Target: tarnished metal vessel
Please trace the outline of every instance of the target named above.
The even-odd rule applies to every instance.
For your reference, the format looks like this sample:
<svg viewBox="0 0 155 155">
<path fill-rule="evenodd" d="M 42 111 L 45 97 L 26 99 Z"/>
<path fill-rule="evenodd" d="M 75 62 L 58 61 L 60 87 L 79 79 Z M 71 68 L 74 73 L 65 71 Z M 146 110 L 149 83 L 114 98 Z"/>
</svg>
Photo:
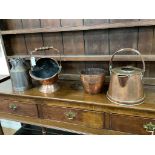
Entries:
<svg viewBox="0 0 155 155">
<path fill-rule="evenodd" d="M 31 79 L 29 75 L 29 69 L 30 69 L 26 63 L 24 59 L 20 58 L 11 58 L 10 61 L 12 67 L 11 68 L 10 73 L 13 89 L 16 91 L 23 91 L 28 89 L 32 86 Z"/>
<path fill-rule="evenodd" d="M 90 94 L 96 94 L 101 92 L 103 87 L 103 84 L 105 79 L 104 70 L 100 68 L 88 68 L 86 69 L 81 71 L 81 73 L 80 77 L 85 91 Z"/>
<path fill-rule="evenodd" d="M 59 88 L 58 83 L 57 85 L 58 76 L 60 72 L 62 67 L 61 66 L 61 55 L 59 51 L 55 48 L 51 46 L 52 47 L 45 47 L 37 48 L 33 51 L 31 53 L 31 65 L 32 67 L 29 73 L 32 78 L 40 82 L 41 84 L 40 88 L 39 86 L 39 91 L 43 93 L 52 93 L 58 90 Z M 60 63 L 58 63 L 55 59 L 49 58 L 41 58 L 35 62 L 32 61 L 35 61 L 33 56 L 32 53 L 39 51 L 46 50 L 50 50 L 48 49 L 52 49 L 57 52 L 60 56 Z"/>
<path fill-rule="evenodd" d="M 145 97 L 144 93 L 143 84 L 143 80 L 142 80 L 145 70 L 145 63 L 139 51 L 130 48 L 127 48 L 116 51 L 112 56 L 111 59 L 109 66 L 110 76 L 110 81 L 109 88 L 107 94 L 107 98 L 111 101 L 115 103 L 127 105 L 130 105 L 139 104 L 143 102 Z M 112 68 L 112 63 L 113 59 L 116 54 L 121 52 L 125 52 L 125 51 L 129 52 L 133 52 L 139 55 L 141 58 L 143 65 L 143 69 L 138 68 L 131 66 L 127 66 Z"/>
</svg>

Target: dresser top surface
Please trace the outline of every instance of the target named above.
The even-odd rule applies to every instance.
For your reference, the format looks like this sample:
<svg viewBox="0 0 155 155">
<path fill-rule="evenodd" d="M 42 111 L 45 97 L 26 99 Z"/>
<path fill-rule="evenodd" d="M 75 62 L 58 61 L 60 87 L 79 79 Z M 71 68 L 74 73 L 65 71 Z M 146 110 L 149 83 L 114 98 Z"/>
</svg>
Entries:
<svg viewBox="0 0 155 155">
<path fill-rule="evenodd" d="M 12 86 L 11 81 L 10 79 L 6 81 L 1 83 L 0 84 L 0 95 L 19 96 L 21 97 L 36 98 L 56 100 L 66 101 L 89 104 L 99 105 L 104 106 L 117 107 L 121 107 L 135 109 L 146 109 L 155 111 L 155 86 L 145 86 L 145 100 L 143 104 L 132 106 L 124 106 L 115 104 L 109 101 L 106 96 L 107 88 L 107 86 L 106 85 L 102 93 L 96 95 L 92 95 L 85 93 L 81 86 L 81 83 L 78 81 L 69 81 L 65 80 L 59 81 L 60 89 L 56 92 L 49 94 L 40 93 L 37 87 L 34 87 L 30 89 L 23 92 L 14 92 Z"/>
</svg>

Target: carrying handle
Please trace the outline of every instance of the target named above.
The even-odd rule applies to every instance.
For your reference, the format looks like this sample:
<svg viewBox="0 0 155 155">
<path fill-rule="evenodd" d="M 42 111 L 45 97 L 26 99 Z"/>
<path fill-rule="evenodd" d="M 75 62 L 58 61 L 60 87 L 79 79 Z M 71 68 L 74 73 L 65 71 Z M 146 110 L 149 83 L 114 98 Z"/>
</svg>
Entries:
<svg viewBox="0 0 155 155">
<path fill-rule="evenodd" d="M 32 51 L 30 53 L 31 58 L 33 56 L 33 52 L 34 53 L 38 51 L 41 51 L 48 50 L 52 49 L 57 52 L 60 56 L 59 63 L 60 61 L 59 65 L 61 68 L 61 52 L 57 49 L 52 46 L 48 46 L 46 47 L 42 47 L 36 48 Z"/>
<path fill-rule="evenodd" d="M 117 51 L 112 55 L 109 65 L 109 70 L 111 74 L 112 67 L 112 63 L 115 55 L 118 53 L 126 51 L 127 52 L 134 52 L 140 56 L 143 66 L 142 72 L 144 75 L 145 69 L 145 63 L 142 56 L 139 51 L 131 48 L 123 48 L 125 49 L 121 49 Z"/>
</svg>

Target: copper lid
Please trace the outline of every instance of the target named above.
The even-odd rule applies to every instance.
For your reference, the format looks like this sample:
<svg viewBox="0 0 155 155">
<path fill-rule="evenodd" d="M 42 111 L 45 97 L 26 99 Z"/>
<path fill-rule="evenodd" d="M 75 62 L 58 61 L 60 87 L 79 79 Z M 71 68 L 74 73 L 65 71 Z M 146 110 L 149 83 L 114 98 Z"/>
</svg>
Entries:
<svg viewBox="0 0 155 155">
<path fill-rule="evenodd" d="M 112 69 L 111 72 L 116 73 L 114 74 L 125 75 L 131 75 L 138 74 L 142 74 L 142 69 L 131 66 L 125 66 L 121 67 L 117 67 Z"/>
</svg>

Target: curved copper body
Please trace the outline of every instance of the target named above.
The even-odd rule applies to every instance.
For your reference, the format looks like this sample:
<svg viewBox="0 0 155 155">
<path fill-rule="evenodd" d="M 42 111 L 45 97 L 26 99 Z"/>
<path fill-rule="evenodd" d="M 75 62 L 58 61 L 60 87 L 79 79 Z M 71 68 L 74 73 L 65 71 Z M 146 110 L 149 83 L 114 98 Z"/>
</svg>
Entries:
<svg viewBox="0 0 155 155">
<path fill-rule="evenodd" d="M 39 77 L 39 80 L 37 77 L 33 76 L 32 72 L 30 70 L 29 72 L 30 76 L 35 80 L 39 81 L 41 84 L 40 88 L 39 86 L 39 91 L 43 93 L 52 93 L 58 90 L 59 88 L 58 84 L 57 83 L 58 77 L 58 73 L 55 75 L 47 79 L 42 79 L 42 81 Z"/>
<path fill-rule="evenodd" d="M 82 71 L 80 76 L 85 92 L 86 92 L 90 94 L 96 94 L 101 92 L 102 90 L 105 78 L 103 69 L 97 68 L 89 68 L 86 70 Z"/>
<path fill-rule="evenodd" d="M 141 75 L 134 75 L 127 77 L 119 77 L 117 74 L 113 73 L 112 72 L 111 77 L 109 87 L 107 94 L 107 98 L 111 101 L 115 103 L 127 105 L 133 105 L 142 103 L 144 100 L 144 95 L 143 84 L 141 79 Z"/>
<path fill-rule="evenodd" d="M 112 57 L 109 65 L 110 75 L 110 81 L 109 88 L 107 93 L 107 97 L 110 101 L 118 104 L 129 105 L 133 105 L 143 103 L 145 97 L 144 93 L 143 84 L 142 78 L 145 71 L 145 64 L 143 59 L 139 51 L 135 50 L 136 49 L 124 48 L 126 49 L 122 49 L 115 52 Z M 140 69 L 135 67 L 129 66 L 113 68 L 112 70 L 112 61 L 116 53 L 122 52 L 123 51 L 131 51 L 137 53 L 141 58 L 143 66 L 143 69 Z"/>
</svg>

